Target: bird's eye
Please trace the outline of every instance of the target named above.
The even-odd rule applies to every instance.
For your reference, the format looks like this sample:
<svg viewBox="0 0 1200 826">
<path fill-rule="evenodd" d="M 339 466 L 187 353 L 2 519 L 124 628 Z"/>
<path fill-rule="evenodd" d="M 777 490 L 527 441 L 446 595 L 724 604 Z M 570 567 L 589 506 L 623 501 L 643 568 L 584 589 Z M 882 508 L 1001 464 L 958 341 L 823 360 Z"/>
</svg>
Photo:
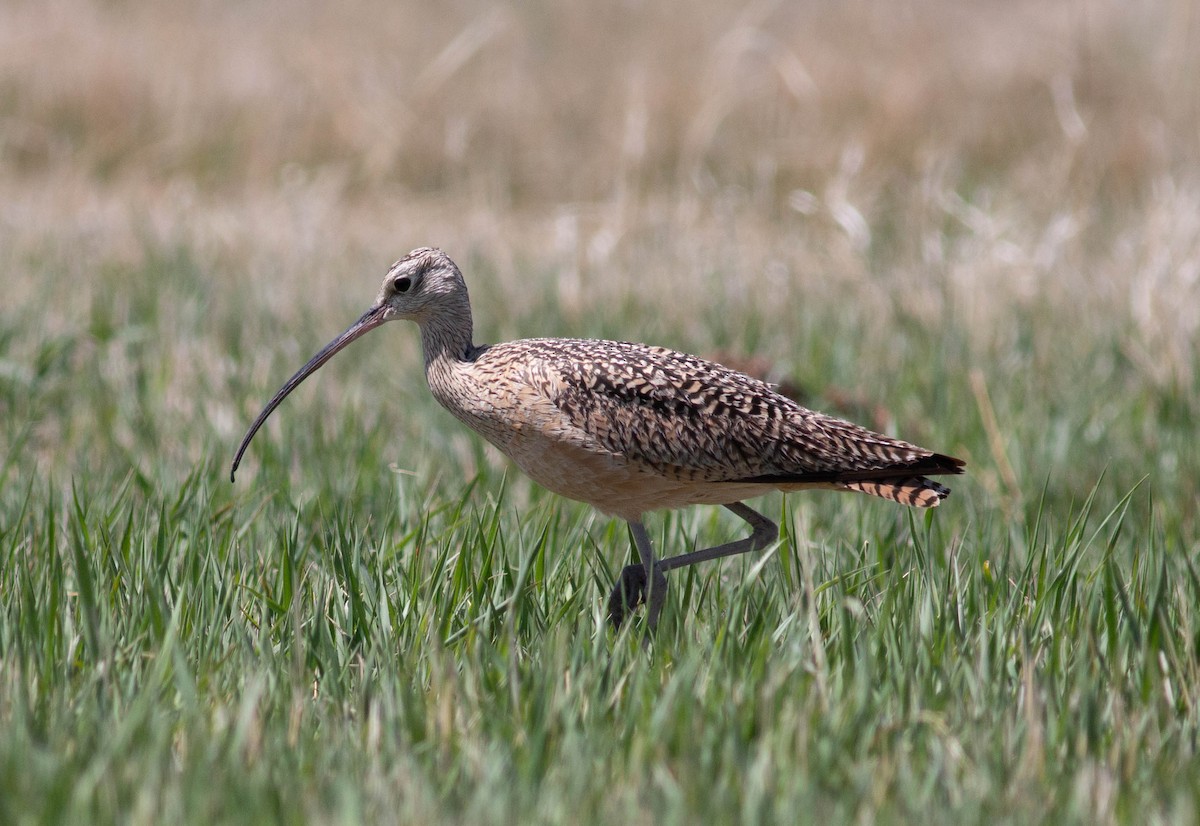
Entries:
<svg viewBox="0 0 1200 826">
<path fill-rule="evenodd" d="M 405 293 L 411 288 L 412 284 L 411 278 L 407 276 L 400 276 L 393 280 L 393 286 L 396 293 Z"/>
</svg>

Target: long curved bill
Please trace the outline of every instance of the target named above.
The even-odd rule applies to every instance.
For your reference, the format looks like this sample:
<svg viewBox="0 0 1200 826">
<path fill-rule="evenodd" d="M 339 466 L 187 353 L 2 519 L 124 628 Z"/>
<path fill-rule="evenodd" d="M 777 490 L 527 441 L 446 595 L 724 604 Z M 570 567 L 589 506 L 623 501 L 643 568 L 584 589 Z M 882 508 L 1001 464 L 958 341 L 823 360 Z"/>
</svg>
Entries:
<svg viewBox="0 0 1200 826">
<path fill-rule="evenodd" d="M 289 394 L 307 378 L 346 346 L 361 336 L 385 322 L 385 306 L 381 304 L 373 307 L 365 313 L 350 327 L 323 348 L 288 380 L 267 404 L 251 425 L 240 444 L 232 464 L 230 476 L 231 482 L 235 481 L 235 476 L 241 460 L 253 437 L 269 416 Z"/>
</svg>

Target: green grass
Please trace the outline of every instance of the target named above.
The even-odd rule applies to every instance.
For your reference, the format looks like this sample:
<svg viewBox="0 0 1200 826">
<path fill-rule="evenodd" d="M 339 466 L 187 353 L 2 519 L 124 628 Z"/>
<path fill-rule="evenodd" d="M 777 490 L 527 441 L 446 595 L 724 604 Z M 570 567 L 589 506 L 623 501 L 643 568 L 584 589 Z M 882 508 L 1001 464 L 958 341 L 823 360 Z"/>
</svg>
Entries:
<svg viewBox="0 0 1200 826">
<path fill-rule="evenodd" d="M 925 438 L 973 457 L 972 472 L 938 512 L 916 515 L 878 501 L 822 493 L 761 502 L 784 526 L 781 543 L 766 556 L 676 572 L 657 644 L 645 651 L 636 632 L 612 635 L 601 610 L 615 572 L 631 552 L 624 526 L 535 489 L 459 432 L 419 385 L 419 362 L 390 356 L 415 331 L 396 324 L 337 360 L 284 406 L 255 443 L 235 486 L 225 478 L 233 443 L 206 398 L 251 411 L 275 383 L 253 388 L 235 371 L 197 370 L 175 354 L 181 344 L 250 323 L 218 293 L 195 288 L 186 256 L 154 255 L 144 272 L 114 269 L 95 285 L 137 284 L 136 301 L 95 300 L 88 325 L 39 340 L 29 318 L 3 316 L 5 345 L 33 374 L 5 373 L 6 443 L 0 504 L 0 820 L 5 822 L 564 821 L 643 822 L 853 820 L 1005 821 L 1192 820 L 1200 784 L 1195 754 L 1200 676 L 1200 586 L 1190 494 L 1160 489 L 1143 467 L 1119 465 L 1147 428 L 1168 443 L 1186 440 L 1187 419 L 1139 394 L 1110 399 L 1088 369 L 1065 378 L 1060 393 L 1110 406 L 1107 459 L 1071 440 L 1052 474 L 1040 463 L 1081 410 L 1022 395 L 1020 359 L 983 370 L 991 401 L 1009 432 L 1022 434 L 1011 461 L 1025 483 L 1015 498 L 980 483 L 995 470 L 979 408 L 950 360 L 932 359 L 946 337 L 911 331 L 888 392 L 906 407 L 920 396 L 933 409 Z M 695 508 L 651 523 L 659 547 L 676 551 L 721 541 L 745 527 L 718 509 Z M 844 342 L 866 332 L 830 317 L 806 334 Z M 382 369 L 389 373 L 386 395 L 360 386 Z M 282 379 L 295 357 L 271 356 L 271 372 Z M 1181 454 L 1185 479 L 1197 471 L 1194 452 Z M 265 338 L 228 346 L 261 353 Z M 881 368 L 861 363 L 868 386 Z M 181 379 L 196 399 L 178 403 Z"/>
</svg>

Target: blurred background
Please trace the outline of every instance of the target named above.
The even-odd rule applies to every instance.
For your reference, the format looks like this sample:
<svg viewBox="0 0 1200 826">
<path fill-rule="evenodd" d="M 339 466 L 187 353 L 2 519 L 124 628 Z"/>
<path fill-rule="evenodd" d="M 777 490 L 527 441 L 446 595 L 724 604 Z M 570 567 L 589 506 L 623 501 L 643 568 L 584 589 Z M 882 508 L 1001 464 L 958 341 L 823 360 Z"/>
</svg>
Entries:
<svg viewBox="0 0 1200 826">
<path fill-rule="evenodd" d="M 1149 474 L 1158 493 L 1181 505 L 1197 499 L 1197 342 L 1200 308 L 1200 13 L 1193 2 L 815 2 L 427 3 L 350 0 L 344 3 L 7 1 L 0 5 L 0 400 L 7 445 L 4 479 L 134 472 L 161 480 L 208 460 L 219 470 L 253 412 L 291 371 L 368 305 L 388 264 L 416 245 L 440 245 L 463 267 L 475 301 L 478 341 L 534 335 L 613 336 L 759 360 L 763 372 L 793 382 L 808 402 L 966 457 L 986 499 L 1018 507 L 1044 487 L 1076 500 L 1108 473 L 1116 497 Z M 485 461 L 448 418 L 425 420 L 416 335 L 391 328 L 329 369 L 290 414 L 330 425 L 349 417 L 393 457 L 445 447 L 465 465 Z"/>
</svg>

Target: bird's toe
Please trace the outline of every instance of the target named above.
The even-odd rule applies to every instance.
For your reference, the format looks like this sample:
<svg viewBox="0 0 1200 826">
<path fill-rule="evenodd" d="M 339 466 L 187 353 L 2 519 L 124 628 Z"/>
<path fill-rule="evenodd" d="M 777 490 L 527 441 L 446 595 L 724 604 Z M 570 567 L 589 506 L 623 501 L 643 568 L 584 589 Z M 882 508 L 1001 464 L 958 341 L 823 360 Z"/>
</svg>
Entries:
<svg viewBox="0 0 1200 826">
<path fill-rule="evenodd" d="M 626 617 L 647 600 L 647 577 L 645 565 L 633 564 L 623 568 L 608 601 L 608 620 L 615 630 L 619 630 Z M 651 632 L 655 630 L 666 597 L 667 583 L 665 574 L 657 564 L 653 569 L 653 584 L 649 590 L 648 613 L 648 625 Z"/>
<path fill-rule="evenodd" d="M 645 566 L 634 564 L 623 568 L 608 601 L 608 619 L 614 629 L 619 629 L 626 616 L 637 608 L 644 601 L 647 580 Z"/>
</svg>

